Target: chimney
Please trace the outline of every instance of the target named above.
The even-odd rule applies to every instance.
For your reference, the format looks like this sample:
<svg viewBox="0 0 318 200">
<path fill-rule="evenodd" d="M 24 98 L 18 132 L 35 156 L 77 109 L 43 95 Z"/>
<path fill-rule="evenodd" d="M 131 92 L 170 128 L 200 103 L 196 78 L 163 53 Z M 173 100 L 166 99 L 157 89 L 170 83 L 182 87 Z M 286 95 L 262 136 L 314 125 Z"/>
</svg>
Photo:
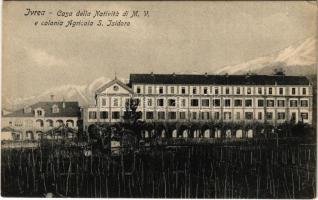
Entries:
<svg viewBox="0 0 318 200">
<path fill-rule="evenodd" d="M 53 101 L 54 101 L 54 95 L 52 93 L 50 96 L 50 100 Z"/>
</svg>

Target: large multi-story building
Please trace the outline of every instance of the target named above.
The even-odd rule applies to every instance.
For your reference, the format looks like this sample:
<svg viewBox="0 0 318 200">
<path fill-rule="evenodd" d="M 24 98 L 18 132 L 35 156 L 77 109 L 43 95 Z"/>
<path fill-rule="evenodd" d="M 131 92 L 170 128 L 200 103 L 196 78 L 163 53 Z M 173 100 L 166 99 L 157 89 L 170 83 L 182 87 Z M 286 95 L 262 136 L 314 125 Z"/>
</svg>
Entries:
<svg viewBox="0 0 318 200">
<path fill-rule="evenodd" d="M 300 76 L 270 75 L 211 75 L 205 74 L 201 75 L 173 74 L 131 74 L 128 85 L 115 78 L 114 80 L 102 86 L 95 93 L 96 104 L 85 109 L 84 121 L 87 125 L 98 122 L 101 123 L 112 123 L 121 121 L 126 108 L 125 107 L 127 101 L 131 98 L 139 99 L 139 103 L 138 110 L 142 112 L 141 120 L 148 121 L 194 121 L 249 122 L 254 122 L 269 123 L 275 125 L 292 120 L 296 122 L 300 121 L 310 124 L 312 123 L 312 104 L 313 100 L 312 89 L 312 85 L 306 77 Z"/>
<path fill-rule="evenodd" d="M 3 131 L 7 130 L 11 130 L 13 136 L 10 138 L 17 140 L 32 140 L 37 139 L 44 133 L 51 129 L 60 127 L 62 125 L 75 129 L 78 129 L 78 122 L 80 115 L 80 111 L 78 102 L 58 101 L 49 101 L 47 102 L 39 102 L 35 104 L 31 105 L 2 116 L 2 125 Z"/>
</svg>

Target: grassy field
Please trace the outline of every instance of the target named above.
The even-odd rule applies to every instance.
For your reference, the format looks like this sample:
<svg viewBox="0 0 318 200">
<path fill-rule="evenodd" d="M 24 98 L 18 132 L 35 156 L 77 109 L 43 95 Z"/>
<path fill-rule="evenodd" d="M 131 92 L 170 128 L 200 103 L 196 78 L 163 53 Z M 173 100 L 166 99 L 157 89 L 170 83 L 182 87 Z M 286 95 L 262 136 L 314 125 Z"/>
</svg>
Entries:
<svg viewBox="0 0 318 200">
<path fill-rule="evenodd" d="M 58 197 L 134 197 L 189 198 L 314 198 L 316 194 L 316 145 L 292 140 L 280 140 L 277 147 L 277 140 L 251 140 L 238 142 L 220 143 L 195 143 L 190 146 L 184 145 L 163 145 L 112 155 L 104 152 L 94 151 L 92 156 L 85 156 L 81 147 L 70 147 L 59 145 L 53 145 L 39 148 L 1 149 L 1 186 L 2 196 L 44 197 L 48 192 Z"/>
</svg>

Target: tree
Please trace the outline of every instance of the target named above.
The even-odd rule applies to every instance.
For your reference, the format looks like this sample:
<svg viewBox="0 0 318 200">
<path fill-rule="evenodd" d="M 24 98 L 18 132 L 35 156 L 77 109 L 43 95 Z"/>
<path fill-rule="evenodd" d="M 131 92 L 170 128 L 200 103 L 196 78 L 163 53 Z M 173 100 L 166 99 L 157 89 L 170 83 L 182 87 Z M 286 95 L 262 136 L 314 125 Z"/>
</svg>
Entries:
<svg viewBox="0 0 318 200">
<path fill-rule="evenodd" d="M 139 99 L 135 99 L 131 98 L 127 101 L 126 100 L 125 109 L 124 116 L 123 116 L 125 123 L 131 124 L 136 124 L 139 119 L 141 119 L 142 114 L 141 111 L 137 111 L 138 106 L 140 103 Z"/>
<path fill-rule="evenodd" d="M 124 123 L 125 127 L 133 132 L 139 139 L 140 135 L 140 130 L 141 124 L 139 120 L 142 116 L 142 112 L 137 110 L 140 103 L 140 100 L 138 99 L 130 98 L 127 102 L 126 100 L 125 108 L 124 117 L 123 115 Z"/>
<path fill-rule="evenodd" d="M 273 75 L 285 76 L 286 74 L 285 75 L 285 71 L 282 67 L 278 67 L 273 70 L 273 72 L 274 70 Z"/>
</svg>

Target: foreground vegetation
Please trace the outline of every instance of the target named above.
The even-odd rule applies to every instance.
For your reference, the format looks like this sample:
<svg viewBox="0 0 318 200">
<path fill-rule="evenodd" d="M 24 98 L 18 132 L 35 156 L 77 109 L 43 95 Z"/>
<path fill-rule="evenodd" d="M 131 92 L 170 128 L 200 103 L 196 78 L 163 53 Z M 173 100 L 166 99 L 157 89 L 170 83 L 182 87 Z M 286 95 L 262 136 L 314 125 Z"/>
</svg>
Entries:
<svg viewBox="0 0 318 200">
<path fill-rule="evenodd" d="M 163 142 L 168 145 L 154 145 L 136 150 L 129 150 L 112 153 L 95 150 L 90 154 L 86 147 L 62 145 L 55 143 L 38 148 L 2 149 L 1 166 L 1 190 L 3 196 L 19 196 L 42 197 L 50 193 L 58 197 L 129 197 L 194 198 L 314 198 L 316 194 L 316 181 L 315 177 L 316 165 L 316 145 L 306 141 L 301 141 L 297 139 L 280 139 L 278 145 L 276 140 L 248 140 L 216 143 L 212 144 L 206 143 L 193 143 L 191 147 L 181 142 L 179 146 Z"/>
</svg>

